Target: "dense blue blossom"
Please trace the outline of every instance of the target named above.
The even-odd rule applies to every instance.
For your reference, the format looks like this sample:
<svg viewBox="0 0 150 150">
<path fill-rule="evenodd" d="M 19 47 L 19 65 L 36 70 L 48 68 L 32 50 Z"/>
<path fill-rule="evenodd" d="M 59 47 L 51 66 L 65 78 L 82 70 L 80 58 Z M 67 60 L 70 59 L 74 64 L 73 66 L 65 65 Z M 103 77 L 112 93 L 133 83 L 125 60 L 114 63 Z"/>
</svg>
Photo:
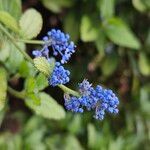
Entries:
<svg viewBox="0 0 150 150">
<path fill-rule="evenodd" d="M 82 109 L 81 103 L 82 99 L 74 96 L 70 97 L 69 95 L 65 94 L 65 97 L 64 95 L 66 109 L 69 110 L 73 112 L 77 112 L 82 113 L 83 111 L 83 107 Z"/>
<path fill-rule="evenodd" d="M 89 95 L 90 93 L 90 91 L 92 84 L 90 84 L 85 78 L 82 83 L 79 84 L 79 92 L 83 95 Z"/>
<path fill-rule="evenodd" d="M 34 50 L 32 54 L 36 57 L 44 56 L 45 57 L 48 59 L 49 57 L 49 48 L 51 47 L 53 51 L 53 55 L 55 56 L 60 55 L 61 57 L 61 61 L 59 61 L 63 64 L 67 62 L 70 58 L 73 52 L 74 54 L 75 50 L 75 46 L 73 42 L 71 41 L 70 40 L 70 36 L 67 34 L 65 34 L 59 30 L 58 30 L 53 29 L 46 34 L 48 35 L 44 37 L 43 40 L 45 43 L 42 50 Z"/>
<path fill-rule="evenodd" d="M 66 71 L 65 68 L 58 62 L 56 62 L 55 65 L 54 69 L 51 76 L 49 78 L 49 84 L 52 86 L 56 86 L 60 84 L 67 84 L 65 83 L 69 82 L 70 79 L 69 78 L 70 73 L 67 69 Z"/>
<path fill-rule="evenodd" d="M 93 116 L 97 119 L 101 120 L 104 118 L 105 112 L 107 112 L 117 114 L 118 112 L 117 105 L 118 107 L 119 101 L 115 94 L 110 90 L 104 89 L 100 86 L 99 85 L 94 89 L 91 85 L 87 80 L 83 80 L 83 82 L 79 84 L 79 89 L 80 97 L 70 96 L 66 97 L 65 95 L 65 105 L 67 110 L 71 110 L 73 112 L 83 112 L 84 108 L 85 108 L 88 110 L 95 110 L 95 115 Z"/>
</svg>

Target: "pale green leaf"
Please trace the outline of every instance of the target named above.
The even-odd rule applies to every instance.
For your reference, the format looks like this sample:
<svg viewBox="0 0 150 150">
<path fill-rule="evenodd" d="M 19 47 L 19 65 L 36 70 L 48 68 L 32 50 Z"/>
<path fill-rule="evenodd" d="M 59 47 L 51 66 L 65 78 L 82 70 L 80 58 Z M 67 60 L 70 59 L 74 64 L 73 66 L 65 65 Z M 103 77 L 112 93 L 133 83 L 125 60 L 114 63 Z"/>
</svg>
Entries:
<svg viewBox="0 0 150 150">
<path fill-rule="evenodd" d="M 111 20 L 110 18 L 106 26 L 105 27 L 105 31 L 107 35 L 110 39 L 111 40 L 116 44 L 119 44 L 117 45 L 128 47 L 128 48 L 139 49 L 140 47 L 141 46 L 139 41 L 130 29 L 123 21 L 118 18 L 112 18 Z"/>
<path fill-rule="evenodd" d="M 21 0 L 0 0 L 0 10 L 5 11 L 6 11 L 10 14 L 16 19 L 19 20 L 19 19 L 21 15 L 22 9 L 21 4 Z"/>
<path fill-rule="evenodd" d="M 31 39 L 35 37 L 40 33 L 42 26 L 43 22 L 42 17 L 40 13 L 34 9 L 30 8 L 32 9 L 27 9 L 29 10 L 25 11 L 21 18 L 19 22 L 21 29 L 22 35 L 23 33 L 24 38 L 29 39 Z"/>
<path fill-rule="evenodd" d="M 6 66 L 8 70 L 12 73 L 15 73 L 19 68 L 21 64 L 24 59 L 23 55 L 19 52 L 18 51 L 14 45 L 10 42 L 8 42 L 10 45 L 10 52 L 8 60 L 6 62 Z M 19 47 L 23 50 L 25 50 L 25 44 L 23 43 L 17 43 Z"/>
<path fill-rule="evenodd" d="M 4 133 L 0 135 L 0 146 L 1 150 L 18 150 L 22 149 L 22 139 L 21 135 L 17 134 L 12 134 L 9 132 L 4 132 Z"/>
<path fill-rule="evenodd" d="M 139 64 L 139 68 L 141 73 L 146 76 L 150 75 L 150 61 L 148 57 L 148 55 L 147 57 L 145 53 L 140 53 L 138 64 Z"/>
<path fill-rule="evenodd" d="M 4 60 L 5 62 L 8 57 L 9 57 L 10 49 L 11 45 L 10 47 L 10 43 L 5 40 L 1 40 L 0 43 L 0 61 L 4 62 Z"/>
<path fill-rule="evenodd" d="M 0 111 L 4 108 L 6 101 L 7 87 L 7 82 L 6 71 L 2 68 L 0 66 Z"/>
<path fill-rule="evenodd" d="M 146 7 L 142 1 L 144 0 L 132 0 L 132 3 L 135 8 L 139 11 L 144 12 L 146 9 Z"/>
<path fill-rule="evenodd" d="M 83 149 L 80 143 L 76 137 L 72 135 L 70 135 L 66 137 L 64 146 L 64 150 L 83 150 Z"/>
<path fill-rule="evenodd" d="M 81 116 L 79 115 L 75 115 L 73 119 L 68 126 L 68 128 L 71 134 L 72 133 L 73 134 L 77 134 L 81 129 L 82 131 L 81 120 Z"/>
<path fill-rule="evenodd" d="M 81 39 L 86 42 L 88 42 L 96 40 L 98 36 L 98 33 L 97 28 L 94 27 L 90 18 L 86 15 L 84 15 L 81 20 L 81 24 L 80 29 Z"/>
<path fill-rule="evenodd" d="M 36 81 L 34 77 L 31 76 L 27 78 L 25 82 L 25 89 L 27 93 L 37 93 L 37 88 Z"/>
<path fill-rule="evenodd" d="M 119 137 L 115 140 L 113 141 L 112 139 L 111 142 L 109 144 L 109 148 L 107 149 L 111 150 L 115 150 L 113 149 L 118 150 L 119 150 L 123 149 L 124 145 L 123 147 L 124 141 L 124 140 L 121 136 L 117 136 Z"/>
<path fill-rule="evenodd" d="M 26 78 L 24 77 L 34 76 L 36 73 L 37 72 L 34 66 L 29 62 L 25 60 L 23 60 L 20 65 L 19 70 L 19 75 L 20 73 L 21 77 L 23 77 Z"/>
<path fill-rule="evenodd" d="M 87 131 L 88 129 L 88 146 L 91 148 L 95 148 L 96 141 L 97 137 L 97 132 L 95 128 L 92 124 L 89 124 L 88 127 Z"/>
<path fill-rule="evenodd" d="M 111 18 L 114 14 L 115 0 L 100 0 L 99 2 L 101 14 L 101 17 L 105 19 Z"/>
<path fill-rule="evenodd" d="M 48 81 L 45 75 L 41 73 L 40 73 L 36 76 L 35 81 L 36 79 L 36 83 L 38 90 L 42 90 L 48 86 Z"/>
<path fill-rule="evenodd" d="M 72 5 L 73 1 L 69 0 L 41 0 L 44 6 L 48 9 L 56 13 L 61 12 L 61 11 L 63 7 L 70 7 Z"/>
<path fill-rule="evenodd" d="M 143 86 L 140 90 L 140 107 L 142 111 L 142 113 L 143 111 L 145 115 L 144 116 L 145 118 L 147 113 L 148 117 L 150 117 L 150 108 L 149 110 L 150 106 L 150 101 L 149 103 L 150 97 L 150 84 L 147 84 Z"/>
<path fill-rule="evenodd" d="M 57 103 L 53 98 L 45 93 L 39 93 L 40 101 L 41 99 L 41 104 L 39 105 L 34 104 L 34 103 L 31 99 L 27 98 L 25 102 L 26 102 L 27 106 L 32 109 L 33 109 L 33 110 L 36 114 L 41 116 L 45 118 L 51 119 L 58 120 L 65 118 L 65 111 L 62 106 Z"/>
<path fill-rule="evenodd" d="M 27 96 L 27 98 L 32 100 L 34 104 L 34 105 L 38 106 L 41 105 L 41 101 L 38 93 L 28 93 Z"/>
<path fill-rule="evenodd" d="M 50 61 L 48 62 L 45 57 L 38 57 L 33 59 L 35 67 L 41 72 L 48 77 L 50 76 L 53 71 L 55 64 L 55 59 L 50 59 Z"/>
<path fill-rule="evenodd" d="M 12 14 L 8 14 L 10 13 L 4 11 L 0 11 L 0 22 L 2 23 L 8 28 L 15 32 L 19 32 L 19 27 L 17 21 L 16 22 L 15 18 L 12 18 L 14 17 L 10 15 Z"/>
</svg>

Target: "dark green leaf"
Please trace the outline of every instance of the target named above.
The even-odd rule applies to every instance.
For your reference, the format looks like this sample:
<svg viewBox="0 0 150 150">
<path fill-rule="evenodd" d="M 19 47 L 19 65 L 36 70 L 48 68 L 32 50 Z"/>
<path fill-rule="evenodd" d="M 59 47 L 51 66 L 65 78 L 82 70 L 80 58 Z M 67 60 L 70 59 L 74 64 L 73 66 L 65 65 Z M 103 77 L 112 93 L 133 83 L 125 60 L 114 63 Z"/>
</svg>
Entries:
<svg viewBox="0 0 150 150">
<path fill-rule="evenodd" d="M 140 44 L 139 40 L 138 40 L 130 29 L 123 21 L 118 18 L 114 18 L 110 19 L 105 27 L 105 31 L 107 35 L 110 39 L 111 40 L 116 44 L 119 44 L 117 45 L 128 47 L 128 48 L 139 49 L 141 45 Z"/>
<path fill-rule="evenodd" d="M 112 73 L 113 75 L 113 73 L 117 68 L 119 62 L 118 57 L 117 55 L 111 55 L 113 56 L 109 56 L 105 57 L 105 58 L 101 65 L 101 68 L 104 76 L 110 76 Z"/>
<path fill-rule="evenodd" d="M 73 41 L 77 41 L 77 40 L 79 37 L 79 23 L 77 19 L 77 17 L 74 17 L 76 16 L 72 13 L 68 14 L 64 19 L 64 26 L 65 32 L 67 32 L 70 36 Z"/>
</svg>

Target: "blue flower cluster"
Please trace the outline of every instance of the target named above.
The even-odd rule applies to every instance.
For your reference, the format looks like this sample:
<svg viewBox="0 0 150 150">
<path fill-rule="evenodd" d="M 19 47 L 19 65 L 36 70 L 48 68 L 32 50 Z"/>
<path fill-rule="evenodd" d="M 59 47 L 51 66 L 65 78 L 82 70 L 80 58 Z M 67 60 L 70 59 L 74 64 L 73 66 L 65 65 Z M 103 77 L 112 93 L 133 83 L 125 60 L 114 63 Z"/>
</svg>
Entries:
<svg viewBox="0 0 150 150">
<path fill-rule="evenodd" d="M 92 110 L 96 111 L 95 112 L 94 117 L 95 118 L 99 120 L 103 120 L 106 112 L 117 114 L 118 110 L 117 106 L 119 105 L 119 101 L 115 94 L 114 94 L 112 90 L 105 89 L 99 85 L 94 88 L 87 80 L 83 80 L 83 82 L 79 84 L 79 92 L 80 96 L 75 96 L 67 94 L 64 95 L 66 109 L 77 113 L 83 113 L 85 109 L 89 111 Z M 54 87 L 60 84 L 64 84 L 68 83 L 70 79 L 69 78 L 70 72 L 63 67 L 63 64 L 67 62 L 75 51 L 75 47 L 76 47 L 72 41 L 70 41 L 70 38 L 68 34 L 65 34 L 59 30 L 52 29 L 52 30 L 47 33 L 47 34 L 48 35 L 43 38 L 44 44 L 42 49 L 40 50 L 35 50 L 31 53 L 36 57 L 44 57 L 49 61 L 47 62 L 51 63 L 51 59 L 49 56 L 49 52 L 50 48 L 52 49 L 54 57 L 55 56 L 61 56 L 61 58 L 60 62 L 56 62 L 52 73 L 48 79 L 49 84 Z"/>
<path fill-rule="evenodd" d="M 112 114 L 116 114 L 118 113 L 118 109 L 117 106 L 119 105 L 119 101 L 115 94 L 114 94 L 112 90 L 109 90 L 105 89 L 98 85 L 95 89 L 91 86 L 91 85 L 87 80 L 83 80 L 83 82 L 79 84 L 79 89 L 80 97 L 73 96 L 67 95 L 65 93 L 65 98 L 64 96 L 65 101 L 65 105 L 66 109 L 71 111 L 73 112 L 77 112 L 82 113 L 84 110 L 85 107 L 88 110 L 95 110 L 95 113 L 94 118 L 98 119 L 99 120 L 103 120 L 104 118 L 105 112 L 114 113 Z"/>
<path fill-rule="evenodd" d="M 67 34 L 65 34 L 59 30 L 57 30 L 53 29 L 46 34 L 48 35 L 44 37 L 43 40 L 45 43 L 42 50 L 37 50 L 33 51 L 33 55 L 36 57 L 40 57 L 43 56 L 47 58 L 48 60 L 49 56 L 49 48 L 51 47 L 53 51 L 53 55 L 56 56 L 59 54 L 61 57 L 61 61 L 59 61 L 63 64 L 67 62 L 70 58 L 73 52 L 74 54 L 75 50 L 75 47 L 74 42 L 70 41 L 70 36 Z"/>
<path fill-rule="evenodd" d="M 69 82 L 70 78 L 69 80 L 70 71 L 64 69 L 64 67 L 58 62 L 56 62 L 55 65 L 55 67 L 52 73 L 52 74 L 48 80 L 49 80 L 49 84 L 54 87 L 55 86 L 59 85 L 60 84 L 67 84 L 65 83 Z"/>
<path fill-rule="evenodd" d="M 43 38 L 44 44 L 42 50 L 35 50 L 31 53 L 36 57 L 45 57 L 48 61 L 50 60 L 49 53 L 49 51 L 50 47 L 53 51 L 53 55 L 56 56 L 59 54 L 61 57 L 61 58 L 60 62 L 56 62 L 52 75 L 50 76 L 48 80 L 49 80 L 49 84 L 52 86 L 56 86 L 60 84 L 67 84 L 65 83 L 69 82 L 69 78 L 70 72 L 63 67 L 62 64 L 66 63 L 70 58 L 73 52 L 74 54 L 75 50 L 75 46 L 76 47 L 72 41 L 70 41 L 70 38 L 68 34 L 65 34 L 59 30 L 57 30 L 53 29 L 46 34 L 48 35 Z"/>
</svg>

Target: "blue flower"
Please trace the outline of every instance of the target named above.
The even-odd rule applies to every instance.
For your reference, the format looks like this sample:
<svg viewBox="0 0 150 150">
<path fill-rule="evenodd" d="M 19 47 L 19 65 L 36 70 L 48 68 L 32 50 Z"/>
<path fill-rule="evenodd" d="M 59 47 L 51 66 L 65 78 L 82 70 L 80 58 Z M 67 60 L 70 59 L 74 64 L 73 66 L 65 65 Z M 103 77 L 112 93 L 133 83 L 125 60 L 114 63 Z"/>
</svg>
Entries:
<svg viewBox="0 0 150 150">
<path fill-rule="evenodd" d="M 53 49 L 53 53 L 56 57 L 59 53 L 62 56 L 61 63 L 66 63 L 68 61 L 72 54 L 73 53 L 75 52 L 75 46 L 73 42 L 71 41 L 70 40 L 70 36 L 67 34 L 65 34 L 59 30 L 52 29 L 52 30 L 47 33 L 48 34 L 47 38 L 44 39 L 46 39 L 46 43 L 48 46 L 51 45 Z"/>
<path fill-rule="evenodd" d="M 90 91 L 92 84 L 89 83 L 88 80 L 84 79 L 82 83 L 79 83 L 79 92 L 83 95 L 89 95 L 90 93 Z"/>
<path fill-rule="evenodd" d="M 65 94 L 64 97 L 65 103 L 64 104 L 66 108 L 66 109 L 72 111 L 72 112 L 81 113 L 84 111 L 81 105 L 81 102 L 79 101 L 83 101 L 81 99 L 83 98 L 74 97 L 76 96 L 70 96 L 67 94 Z"/>
<path fill-rule="evenodd" d="M 79 89 L 80 97 L 71 96 L 65 97 L 65 105 L 66 109 L 71 111 L 74 112 L 83 112 L 84 108 L 85 108 L 89 111 L 91 110 L 95 110 L 95 113 L 94 118 L 99 119 L 97 120 L 101 120 L 104 118 L 105 112 L 113 113 L 116 114 L 118 113 L 118 109 L 117 107 L 119 103 L 119 101 L 115 94 L 114 94 L 112 90 L 103 89 L 102 87 L 98 85 L 95 89 L 91 86 L 91 85 L 87 80 L 83 80 L 83 82 L 79 84 Z M 80 111 L 81 109 L 82 111 Z"/>
<path fill-rule="evenodd" d="M 75 50 L 75 46 L 76 47 L 74 43 L 75 42 L 70 41 L 70 37 L 69 35 L 64 33 L 59 30 L 57 30 L 53 29 L 47 33 L 47 36 L 43 37 L 43 40 L 45 43 L 42 49 L 43 50 L 34 50 L 32 54 L 36 57 L 40 57 L 43 56 L 47 58 L 48 60 L 49 58 L 49 48 L 51 47 L 53 51 L 53 55 L 55 56 L 60 55 L 61 57 L 61 61 L 59 61 L 63 64 L 67 62 L 70 58 L 73 52 L 74 54 Z"/>
<path fill-rule="evenodd" d="M 60 84 L 67 84 L 65 83 L 69 82 L 70 79 L 69 78 L 70 73 L 67 69 L 66 71 L 65 68 L 58 62 L 56 62 L 55 65 L 54 69 L 51 76 L 50 76 L 48 80 L 49 80 L 49 84 L 54 87 L 55 86 L 59 85 Z"/>
</svg>

